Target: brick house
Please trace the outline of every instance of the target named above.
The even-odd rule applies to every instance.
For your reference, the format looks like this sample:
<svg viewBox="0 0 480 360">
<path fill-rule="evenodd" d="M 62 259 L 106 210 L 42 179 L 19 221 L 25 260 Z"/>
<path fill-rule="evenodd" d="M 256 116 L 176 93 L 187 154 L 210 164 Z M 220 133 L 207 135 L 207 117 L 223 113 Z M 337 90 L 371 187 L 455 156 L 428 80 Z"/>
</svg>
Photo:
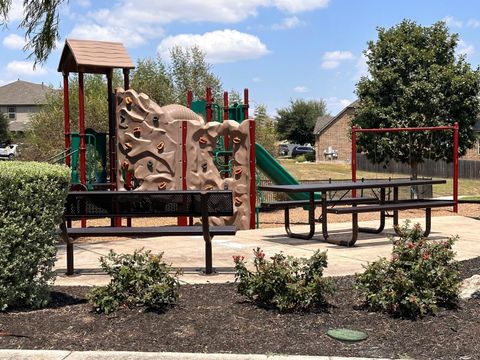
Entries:
<svg viewBox="0 0 480 360">
<path fill-rule="evenodd" d="M 350 135 L 351 121 L 354 116 L 355 109 L 358 107 L 358 99 L 345 108 L 337 115 L 334 117 L 328 115 L 319 117 L 317 120 L 314 130 L 315 139 L 316 161 L 337 160 L 347 162 L 351 162 L 351 140 Z M 473 129 L 476 135 L 476 141 L 474 147 L 468 150 L 465 156 L 460 159 L 465 160 L 476 160 L 480 161 L 480 121 L 477 121 Z M 329 154 L 336 152 L 336 157 L 333 157 Z"/>
<path fill-rule="evenodd" d="M 30 120 L 30 115 L 38 111 L 41 106 L 46 103 L 46 94 L 52 89 L 42 83 L 43 84 L 38 84 L 20 80 L 15 81 L 0 87 L 0 113 L 4 113 L 10 121 L 9 126 L 10 131 L 15 132 L 24 132 Z"/>
<path fill-rule="evenodd" d="M 351 141 L 349 133 L 352 118 L 353 118 L 355 109 L 358 105 L 358 100 L 352 103 L 342 110 L 339 114 L 334 117 L 328 115 L 319 117 L 317 120 L 314 130 L 315 139 L 316 161 L 322 161 L 331 159 L 346 162 L 350 162 L 351 158 Z M 332 154 L 336 154 L 336 156 L 332 156 Z"/>
</svg>

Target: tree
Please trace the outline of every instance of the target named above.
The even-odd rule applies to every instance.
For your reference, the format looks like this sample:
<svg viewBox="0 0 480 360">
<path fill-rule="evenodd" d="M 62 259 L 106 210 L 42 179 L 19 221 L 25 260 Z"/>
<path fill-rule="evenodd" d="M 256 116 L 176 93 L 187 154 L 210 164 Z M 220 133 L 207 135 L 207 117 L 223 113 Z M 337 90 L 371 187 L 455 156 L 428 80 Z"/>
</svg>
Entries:
<svg viewBox="0 0 480 360">
<path fill-rule="evenodd" d="M 27 42 L 23 50 L 32 50 L 31 56 L 35 57 L 35 65 L 39 63 L 44 63 L 50 53 L 55 47 L 56 42 L 59 38 L 59 31 L 58 33 L 59 23 L 58 8 L 66 0 L 52 0 L 48 1 L 36 0 L 23 0 L 23 11 L 24 17 L 18 28 L 25 29 L 25 38 Z M 8 22 L 8 15 L 12 4 L 12 0 L 0 0 L 0 26 L 6 26 Z"/>
<path fill-rule="evenodd" d="M 315 140 L 313 132 L 317 118 L 326 114 L 326 105 L 323 100 L 317 101 L 313 100 L 307 101 L 299 99 L 300 100 L 291 100 L 290 106 L 277 111 L 277 131 L 280 139 L 286 139 L 294 143 L 303 144 L 308 143 L 313 144 Z"/>
<path fill-rule="evenodd" d="M 221 82 L 219 78 L 211 72 L 212 65 L 206 62 L 205 57 L 205 53 L 197 46 L 186 48 L 175 46 L 170 51 L 170 62 L 169 75 L 172 82 L 173 90 L 173 97 L 175 101 L 186 106 L 186 93 L 188 89 L 192 90 L 194 98 L 205 98 L 205 87 L 211 87 L 214 100 L 222 99 Z"/>
<path fill-rule="evenodd" d="M 356 92 L 361 101 L 352 124 L 365 128 L 414 127 L 453 125 L 455 121 L 459 123 L 459 156 L 464 155 L 474 142 L 473 126 L 478 118 L 479 108 L 480 73 L 478 69 L 473 70 L 462 55 L 456 57 L 455 52 L 458 42 L 458 34 L 450 34 L 444 22 L 438 22 L 429 27 L 423 27 L 410 20 L 405 20 L 390 29 L 378 28 L 378 40 L 369 42 L 365 54 L 367 61 L 370 77 L 362 77 L 357 86 Z M 412 177 L 417 177 L 417 165 L 426 159 L 451 161 L 453 149 L 452 132 L 421 132 L 407 133 L 361 134 L 357 142 L 359 151 L 363 151 L 371 161 L 381 163 L 390 159 L 410 164 Z"/>
<path fill-rule="evenodd" d="M 256 128 L 256 142 L 263 146 L 268 152 L 274 155 L 277 153 L 277 149 L 276 145 L 277 137 L 274 120 L 267 115 L 267 110 L 266 105 L 260 104 L 255 107 L 254 115 Z"/>
<path fill-rule="evenodd" d="M 5 143 L 7 143 L 11 141 L 11 134 L 9 130 L 9 121 L 5 114 L 1 113 L 0 113 L 0 144 Z"/>
<path fill-rule="evenodd" d="M 138 92 L 142 92 L 148 95 L 154 101 L 161 106 L 174 103 L 174 97 L 172 79 L 169 74 L 166 66 L 160 58 L 155 59 L 149 58 L 139 59 L 135 69 L 132 74 L 132 83 L 131 81 L 132 88 Z"/>
</svg>

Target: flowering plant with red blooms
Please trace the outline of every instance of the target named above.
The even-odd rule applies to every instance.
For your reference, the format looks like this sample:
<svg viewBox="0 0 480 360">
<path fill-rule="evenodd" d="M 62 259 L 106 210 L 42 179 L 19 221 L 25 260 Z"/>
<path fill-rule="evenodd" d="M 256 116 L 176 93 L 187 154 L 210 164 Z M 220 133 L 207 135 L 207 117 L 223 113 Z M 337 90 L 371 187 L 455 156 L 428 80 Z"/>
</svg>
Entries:
<svg viewBox="0 0 480 360">
<path fill-rule="evenodd" d="M 267 260 L 264 251 L 257 247 L 253 250 L 254 256 L 253 263 L 254 271 L 249 271 L 243 257 L 239 256 L 233 256 L 235 265 L 237 288 L 237 292 L 261 306 L 271 308 L 275 308 L 281 311 L 306 310 L 316 307 L 324 306 L 326 302 L 326 295 L 333 293 L 333 286 L 331 280 L 323 277 L 323 271 L 327 264 L 326 252 L 315 252 L 310 259 L 296 258 L 282 254 L 276 254 Z"/>
<path fill-rule="evenodd" d="M 424 238 L 422 228 L 418 223 L 411 229 L 408 220 L 399 230 L 402 235 L 397 239 L 393 240 L 393 248 L 391 260 L 382 258 L 366 266 L 364 273 L 356 275 L 356 287 L 363 297 L 368 308 L 374 311 L 382 311 L 401 317 L 413 318 L 435 312 L 439 306 L 451 306 L 457 304 L 460 281 L 459 272 L 459 265 L 455 258 L 455 254 L 451 247 L 458 238 L 454 237 L 441 241 L 430 241 Z"/>
</svg>

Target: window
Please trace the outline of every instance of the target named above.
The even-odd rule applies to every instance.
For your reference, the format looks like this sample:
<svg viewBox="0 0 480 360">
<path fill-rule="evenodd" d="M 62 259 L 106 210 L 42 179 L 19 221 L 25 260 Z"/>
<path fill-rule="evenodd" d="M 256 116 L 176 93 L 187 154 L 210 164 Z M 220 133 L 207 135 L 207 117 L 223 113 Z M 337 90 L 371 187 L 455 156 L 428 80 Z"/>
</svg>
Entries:
<svg viewBox="0 0 480 360">
<path fill-rule="evenodd" d="M 14 107 L 8 107 L 8 118 L 11 120 L 15 120 L 16 118 L 16 108 Z"/>
</svg>

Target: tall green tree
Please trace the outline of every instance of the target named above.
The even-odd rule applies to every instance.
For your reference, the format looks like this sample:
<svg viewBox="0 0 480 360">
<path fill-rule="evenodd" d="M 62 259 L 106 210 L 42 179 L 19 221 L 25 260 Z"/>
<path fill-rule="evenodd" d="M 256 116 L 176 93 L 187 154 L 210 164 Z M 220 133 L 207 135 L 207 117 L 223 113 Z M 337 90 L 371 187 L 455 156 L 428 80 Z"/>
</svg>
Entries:
<svg viewBox="0 0 480 360">
<path fill-rule="evenodd" d="M 314 100 L 307 101 L 305 100 L 300 99 L 296 100 L 291 100 L 290 107 L 279 109 L 277 112 L 277 131 L 280 139 L 285 139 L 293 143 L 304 144 L 306 143 L 313 144 L 315 140 L 313 132 L 317 118 L 326 114 L 326 103 L 322 100 L 318 101 Z"/>
<path fill-rule="evenodd" d="M 458 34 L 450 34 L 444 22 L 437 22 L 431 26 L 423 27 L 410 20 L 405 20 L 390 29 L 378 28 L 378 41 L 370 41 L 364 53 L 367 59 L 369 75 L 361 78 L 357 85 L 356 92 L 361 102 L 352 124 L 366 128 L 413 127 L 452 125 L 457 121 L 459 125 L 459 156 L 464 155 L 474 142 L 473 126 L 478 117 L 479 109 L 480 73 L 478 69 L 472 69 L 463 56 L 456 56 L 455 51 L 458 44 Z M 363 134 L 358 138 L 358 150 L 365 152 L 371 161 L 380 163 L 391 159 L 410 164 L 412 177 L 417 177 L 417 165 L 427 159 L 452 161 L 453 145 L 452 132 L 425 132 L 403 133 Z"/>
<path fill-rule="evenodd" d="M 277 135 L 275 127 L 275 122 L 267 113 L 267 107 L 263 104 L 258 104 L 255 109 L 254 114 L 255 122 L 256 138 L 256 142 L 263 146 L 270 154 L 275 155 L 277 154 L 277 149 L 276 145 L 277 139 Z"/>
<path fill-rule="evenodd" d="M 158 104 L 161 106 L 176 102 L 174 101 L 175 95 L 173 91 L 173 86 L 172 79 L 164 62 L 158 57 L 155 59 L 151 58 L 139 59 L 137 62 L 136 67 L 132 73 L 131 87 L 138 92 L 142 92 L 146 94 Z"/>
<path fill-rule="evenodd" d="M 216 101 L 222 98 L 221 83 L 220 79 L 212 72 L 212 65 L 206 62 L 205 58 L 205 54 L 197 45 L 189 48 L 184 48 L 177 46 L 170 49 L 170 62 L 169 73 L 173 88 L 173 97 L 177 103 L 186 105 L 186 93 L 188 89 L 192 90 L 194 98 L 205 98 L 205 87 L 211 87 L 214 100 Z"/>
<path fill-rule="evenodd" d="M 10 141 L 11 141 L 11 134 L 9 130 L 9 121 L 6 115 L 2 113 L 0 113 L 0 144 L 2 143 L 6 143 Z"/>
<path fill-rule="evenodd" d="M 24 30 L 25 34 L 25 38 L 27 42 L 24 48 L 27 51 L 31 50 L 30 56 L 35 58 L 35 65 L 39 63 L 44 63 L 50 53 L 55 47 L 56 42 L 59 38 L 59 21 L 58 8 L 66 0 L 23 0 L 23 19 L 18 27 Z M 9 20 L 8 16 L 12 5 L 12 0 L 0 0 L 0 26 L 6 26 Z"/>
</svg>

